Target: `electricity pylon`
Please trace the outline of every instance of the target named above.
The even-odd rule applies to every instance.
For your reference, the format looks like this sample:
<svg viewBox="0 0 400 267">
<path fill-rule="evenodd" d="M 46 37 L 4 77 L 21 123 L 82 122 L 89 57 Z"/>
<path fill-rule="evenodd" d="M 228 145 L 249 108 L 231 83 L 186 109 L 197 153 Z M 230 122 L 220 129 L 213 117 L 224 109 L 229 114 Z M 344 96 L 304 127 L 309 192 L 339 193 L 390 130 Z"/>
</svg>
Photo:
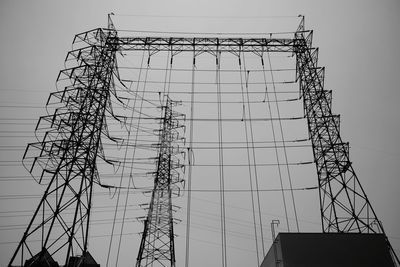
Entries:
<svg viewBox="0 0 400 267">
<path fill-rule="evenodd" d="M 66 65 L 74 65 L 61 71 L 58 78 L 58 87 L 62 86 L 62 90 L 51 94 L 46 105 L 57 105 L 53 114 L 41 117 L 36 128 L 37 134 L 42 134 L 40 142 L 29 144 L 24 155 L 24 164 L 39 183 L 47 185 L 45 191 L 11 259 L 9 266 L 59 266 L 58 260 L 62 266 L 98 266 L 88 251 L 88 240 L 94 181 L 98 178 L 96 160 L 102 150 L 101 143 L 101 135 L 105 130 L 105 114 L 109 107 L 110 90 L 113 86 L 113 70 L 116 63 L 115 50 L 110 40 L 117 35 L 115 30 L 98 29 L 75 35 L 74 46 L 81 46 L 69 52 L 66 59 Z"/>
<path fill-rule="evenodd" d="M 164 115 L 161 122 L 161 128 L 159 134 L 159 145 L 158 143 L 159 153 L 157 163 L 157 169 L 154 174 L 154 186 L 150 203 L 148 207 L 148 214 L 144 221 L 144 229 L 136 263 L 136 267 L 147 266 L 175 266 L 174 227 L 172 196 L 180 191 L 178 185 L 182 180 L 179 170 L 184 168 L 176 156 L 183 153 L 174 143 L 183 139 L 179 137 L 179 128 L 185 127 L 179 122 L 178 118 L 184 115 L 173 111 L 174 102 L 167 97 L 166 105 L 163 107 L 164 111 Z"/>
<path fill-rule="evenodd" d="M 300 91 L 302 96 L 305 115 L 307 119 L 309 135 L 313 149 L 314 161 L 316 165 L 318 179 L 322 228 L 323 232 L 358 233 L 383 233 L 394 261 L 399 265 L 400 262 L 388 239 L 381 222 L 378 218 L 353 168 L 349 155 L 349 143 L 343 141 L 340 135 L 340 116 L 332 113 L 332 91 L 324 90 L 324 68 L 318 67 L 318 49 L 312 47 L 312 39 L 313 31 L 304 31 L 304 17 L 295 35 L 294 53 L 296 54 L 296 65 L 297 79 L 300 85 Z"/>
</svg>

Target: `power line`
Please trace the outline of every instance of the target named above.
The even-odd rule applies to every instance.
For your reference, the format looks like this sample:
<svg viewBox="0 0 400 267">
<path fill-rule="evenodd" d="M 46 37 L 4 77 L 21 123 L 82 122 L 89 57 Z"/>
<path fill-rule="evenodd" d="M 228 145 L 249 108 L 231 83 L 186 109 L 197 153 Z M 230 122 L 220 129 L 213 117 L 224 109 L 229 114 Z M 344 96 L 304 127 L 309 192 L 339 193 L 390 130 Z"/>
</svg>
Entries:
<svg viewBox="0 0 400 267">
<path fill-rule="evenodd" d="M 257 16 L 220 16 L 200 15 L 192 15 L 194 16 L 186 15 L 157 15 L 137 14 L 122 14 L 116 13 L 113 15 L 118 16 L 138 17 L 142 17 L 163 18 L 203 18 L 210 19 L 208 18 L 222 19 L 226 18 L 233 19 L 258 19 L 256 18 L 265 19 L 269 19 L 288 18 L 299 18 L 299 15 L 276 15 L 264 16 L 266 15 L 261 16 L 255 15 Z M 237 34 L 241 34 L 243 33 L 239 33 Z"/>
</svg>

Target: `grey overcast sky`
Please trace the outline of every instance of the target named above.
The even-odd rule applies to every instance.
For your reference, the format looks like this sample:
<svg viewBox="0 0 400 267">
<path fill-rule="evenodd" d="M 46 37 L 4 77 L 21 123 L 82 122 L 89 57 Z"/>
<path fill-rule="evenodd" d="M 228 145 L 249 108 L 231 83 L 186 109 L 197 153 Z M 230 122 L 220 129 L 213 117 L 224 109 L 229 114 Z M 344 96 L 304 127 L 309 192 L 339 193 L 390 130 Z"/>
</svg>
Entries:
<svg viewBox="0 0 400 267">
<path fill-rule="evenodd" d="M 0 148 L 8 145 L 23 146 L 34 139 L 28 137 L 15 139 L 13 131 L 30 130 L 25 135 L 33 134 L 32 126 L 19 128 L 2 122 L 10 122 L 15 118 L 37 118 L 44 113 L 44 109 L 13 108 L 5 106 L 44 106 L 49 93 L 55 89 L 55 80 L 64 63 L 66 53 L 70 50 L 73 36 L 78 33 L 98 27 L 106 27 L 107 13 L 116 13 L 115 19 L 125 29 L 156 31 L 221 32 L 271 32 L 296 30 L 288 22 L 300 14 L 306 17 L 306 28 L 314 30 L 314 46 L 320 48 L 319 65 L 326 67 L 325 88 L 333 91 L 333 111 L 341 115 L 341 134 L 344 141 L 350 142 L 350 158 L 361 182 L 396 251 L 400 254 L 400 142 L 400 108 L 398 102 L 400 98 L 400 54 L 398 50 L 400 43 L 400 0 L 354 0 L 320 1 L 316 0 L 294 1 L 249 0 L 169 1 L 46 1 L 40 0 L 32 1 L 1 0 L 0 6 L 0 117 L 9 119 L 0 121 Z M 6 228 L 11 223 L 4 215 L 13 209 L 24 210 L 24 203 L 15 204 L 2 196 L 13 194 L 29 194 L 32 182 L 0 181 L 0 265 L 5 267 L 16 244 L 6 242 L 18 242 L 23 230 L 14 231 L 12 236 Z M 21 160 L 23 150 L 11 151 L 0 149 L 0 162 Z M 15 167 L 15 171 L 1 164 L 0 177 L 11 176 L 15 173 L 26 176 L 26 171 L 20 166 Z M 26 225 L 28 219 L 24 217 L 15 224 Z"/>
</svg>

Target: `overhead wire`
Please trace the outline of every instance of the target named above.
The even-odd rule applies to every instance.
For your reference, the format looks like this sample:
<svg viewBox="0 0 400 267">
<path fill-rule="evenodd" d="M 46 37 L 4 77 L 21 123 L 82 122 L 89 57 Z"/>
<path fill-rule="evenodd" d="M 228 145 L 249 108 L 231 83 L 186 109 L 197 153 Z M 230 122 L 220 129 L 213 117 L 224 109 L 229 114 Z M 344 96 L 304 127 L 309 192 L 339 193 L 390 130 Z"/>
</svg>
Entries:
<svg viewBox="0 0 400 267">
<path fill-rule="evenodd" d="M 193 94 L 191 93 L 198 94 L 216 94 L 216 92 L 214 91 L 199 91 L 191 92 L 190 90 L 182 91 L 175 90 L 171 90 L 169 94 Z M 298 90 L 281 90 L 276 92 L 278 94 L 293 94 L 298 95 Z M 116 83 L 116 87 L 120 89 L 118 89 L 114 90 L 117 92 L 127 92 L 126 88 L 123 87 L 119 87 Z M 160 90 L 146 90 L 146 94 L 147 93 L 159 94 Z M 240 92 L 234 91 L 224 91 L 223 94 L 240 94 Z M 265 91 L 251 91 L 253 92 L 248 92 L 251 94 L 265 94 Z M 283 84 L 287 84 L 294 83 L 292 84 L 298 83 L 295 81 L 288 81 L 284 82 L 277 82 L 277 84 L 281 83 Z M 31 92 L 31 90 L 19 90 L 24 93 L 27 91 Z M 18 90 L 11 89 L 7 91 L 10 91 L 14 92 L 16 91 L 20 91 Z M 137 93 L 141 93 L 144 91 L 140 90 L 135 92 Z M 6 91 L 8 90 L 6 89 L 2 89 L 2 91 Z M 187 83 L 190 85 L 190 82 Z M 239 84 L 234 83 L 237 85 Z"/>
<path fill-rule="evenodd" d="M 180 191 L 184 191 L 210 193 L 214 192 L 219 193 L 223 192 L 226 193 L 239 193 L 264 192 L 279 192 L 283 189 L 279 188 L 253 189 L 208 189 L 197 188 L 193 189 L 180 189 Z M 8 194 L 6 195 L 0 195 L 0 199 L 5 200 L 30 199 L 37 199 L 43 196 L 39 194 Z M 289 188 L 284 188 L 283 191 L 290 191 L 292 190 L 297 191 L 301 191 L 314 190 L 319 188 L 316 186 L 307 186 L 309 187 Z M 135 194 L 139 193 L 148 192 L 152 190 L 152 188 L 139 188 L 130 186 L 129 188 L 132 190 L 135 190 L 128 194 Z M 95 196 L 108 196 L 111 194 L 108 192 L 97 192 L 92 194 Z M 128 187 L 121 187 L 121 189 L 128 189 Z M 66 196 L 73 196 L 72 193 Z M 112 187 L 118 189 L 118 186 Z M 128 193 L 123 193 L 126 194 Z"/>
<path fill-rule="evenodd" d="M 139 108 L 142 115 L 137 121 L 137 122 L 138 127 L 143 122 L 141 120 L 145 114 L 141 112 L 143 110 L 144 104 L 145 102 L 157 107 L 157 104 L 153 103 L 153 102 L 146 99 L 145 96 L 145 92 L 147 88 L 148 74 L 150 67 L 150 58 L 151 56 L 149 52 L 145 76 L 145 80 L 143 84 L 143 91 L 141 97 L 138 92 L 139 86 L 140 85 L 137 86 L 136 91 L 136 95 L 138 95 L 141 99 L 140 104 L 140 108 Z M 132 160 L 130 167 L 129 180 L 126 198 L 125 197 L 124 211 L 123 218 L 125 218 L 127 205 L 128 205 L 128 199 L 130 187 L 130 185 L 131 181 L 133 185 L 133 170 L 135 169 L 134 164 Z M 140 132 L 136 131 L 134 143 L 134 148 L 132 154 L 132 159 L 133 157 L 134 159 L 137 152 L 138 145 L 137 147 L 138 141 L 138 133 Z M 118 265 L 118 262 L 121 245 L 122 240 L 122 236 L 121 234 L 120 237 L 118 247 L 116 266 Z M 123 223 L 121 229 L 121 233 L 122 235 L 124 224 Z M 135 102 L 134 106 L 136 104 L 136 100 Z M 131 120 L 131 125 L 132 123 L 132 118 Z M 139 78 L 140 80 L 140 75 Z"/>
<path fill-rule="evenodd" d="M 214 91 L 196 91 L 192 92 L 189 90 L 182 91 L 174 90 L 170 90 L 169 94 L 179 94 L 183 95 L 188 94 L 199 94 L 214 95 L 217 93 Z M 298 96 L 298 90 L 281 90 L 276 94 L 293 94 L 297 96 Z M 225 92 L 220 92 L 225 95 L 228 94 L 241 94 L 240 92 L 236 91 L 223 91 Z M 249 92 L 249 94 L 260 94 L 264 95 L 266 91 L 251 91 L 253 92 Z M 160 90 L 146 90 L 146 94 L 147 93 L 159 94 Z M 142 93 L 143 91 L 138 90 L 137 93 Z M 124 91 L 125 93 L 125 90 L 121 90 L 119 91 Z M 234 84 L 237 85 L 239 84 Z"/>
<path fill-rule="evenodd" d="M 115 209 L 112 226 L 109 245 L 108 250 L 106 263 L 106 267 L 108 267 L 109 263 L 112 245 L 114 232 L 115 228 L 115 224 L 119 202 L 121 191 L 121 189 L 119 189 L 117 195 L 116 207 Z M 123 178 L 125 165 L 125 160 L 124 161 L 122 172 L 122 174 L 121 172 L 119 186 L 122 187 Z M 141 66 L 143 66 L 145 52 L 143 50 L 141 62 Z M 124 155 L 125 158 L 127 157 L 128 149 L 128 147 L 126 147 Z M 139 88 L 140 83 L 136 83 L 136 95 Z M 116 259 L 116 263 L 118 263 L 119 253 L 119 247 L 118 250 Z M 133 119 L 133 115 L 134 109 L 132 109 L 131 124 L 132 124 Z M 131 135 L 131 131 L 128 131 L 128 142 Z M 139 77 L 140 77 L 142 73 L 142 68 L 139 73 Z M 135 107 L 136 102 L 136 98 L 135 98 L 133 107 L 134 106 Z M 141 118 L 142 113 L 139 113 L 139 118 Z M 145 76 L 147 77 L 147 72 L 148 68 L 147 68 Z M 124 207 L 124 215 L 126 210 Z M 130 87 L 131 89 L 132 84 L 131 82 Z M 143 97 L 141 102 L 142 104 L 143 102 Z M 136 131 L 136 135 L 139 132 L 137 131 Z M 127 198 L 129 194 L 127 192 Z M 130 183 L 130 178 L 129 180 L 129 185 Z M 144 93 L 145 89 L 143 89 Z M 120 245 L 117 246 L 120 247 Z M 137 135 L 136 137 L 137 140 Z M 121 229 L 123 228 L 122 226 Z"/>
<path fill-rule="evenodd" d="M 119 32 L 133 32 L 137 33 L 156 34 L 172 34 L 193 35 L 197 35 L 195 36 L 204 35 L 229 36 L 240 35 L 242 36 L 245 35 L 252 35 L 250 36 L 259 35 L 285 35 L 292 34 L 296 33 L 293 31 L 271 32 L 199 32 L 177 31 L 159 31 L 143 30 L 123 29 L 118 29 Z"/>
<path fill-rule="evenodd" d="M 244 167 L 265 166 L 283 166 L 287 165 L 291 166 L 300 165 L 305 165 L 315 163 L 312 161 L 300 161 L 298 162 L 279 163 L 259 163 L 251 164 L 253 163 L 248 164 L 244 163 L 233 163 L 229 164 L 225 163 L 216 164 L 196 163 L 191 165 L 194 167 Z M 6 162 L 8 161 L 3 161 L 1 165 L 2 166 L 23 166 L 20 164 L 10 164 L 13 163 L 21 163 L 18 161 L 14 161 Z M 143 162 L 137 161 L 131 160 L 133 161 L 127 161 L 124 163 L 135 163 L 143 165 L 154 165 L 154 162 Z M 109 163 L 105 162 L 101 162 L 97 164 L 100 165 L 109 165 Z M 135 169 L 140 169 L 142 168 L 135 167 Z M 148 170 L 150 169 L 145 169 Z"/>
<path fill-rule="evenodd" d="M 301 98 L 297 97 L 295 98 L 290 98 L 278 100 L 272 100 L 269 102 L 286 102 L 297 101 Z M 198 101 L 194 101 L 194 103 L 199 104 L 211 104 L 218 103 L 215 101 L 211 101 L 213 100 L 208 101 L 200 100 L 196 100 Z M 235 101 L 221 101 L 221 103 L 226 104 L 236 104 L 241 102 Z M 179 100 L 180 103 L 186 103 L 190 104 L 192 100 Z M 248 103 L 264 103 L 264 102 L 260 100 L 257 100 L 253 101 L 248 101 Z M 31 106 L 27 108 L 38 108 L 43 109 L 43 107 L 39 106 Z M 1 120 L 6 120 L 11 119 L 9 120 L 14 120 L 14 118 L 1 118 Z M 11 108 L 12 106 L 0 106 L 0 108 Z M 146 99 L 152 102 L 158 101 L 155 99 Z M 23 106 L 14 106 L 16 108 L 26 108 Z M 132 109 L 129 107 L 125 107 L 125 109 Z M 134 98 L 131 98 L 127 100 L 131 100 Z M 154 108 L 152 107 L 146 107 L 149 108 Z M 251 92 L 248 93 L 251 94 Z"/>
<path fill-rule="evenodd" d="M 250 208 L 242 207 L 237 205 L 227 204 L 226 207 L 231 209 L 236 210 L 241 214 L 244 212 L 252 213 L 252 209 Z M 219 201 L 214 201 L 208 198 L 197 197 L 193 197 L 195 200 L 211 204 L 217 206 L 219 206 Z M 286 216 L 280 214 L 262 211 L 262 215 L 265 216 L 277 218 L 283 218 Z M 303 220 L 301 221 L 309 223 L 313 223 L 315 224 L 317 222 L 305 221 L 307 220 Z M 247 221 L 251 224 L 251 228 L 254 228 L 253 223 L 253 221 Z M 314 190 L 318 188 L 318 186 L 315 187 L 317 188 L 310 187 L 309 191 L 310 190 Z M 280 192 L 281 188 L 276 188 L 276 191 L 273 192 Z M 317 221 L 318 225 L 320 224 Z M 304 189 L 307 190 L 309 189 Z"/>
<path fill-rule="evenodd" d="M 264 16 L 266 15 L 260 16 L 221 16 L 201 15 L 157 15 L 137 14 L 122 14 L 116 13 L 112 15 L 118 16 L 139 17 L 143 17 L 164 18 L 202 18 L 207 19 L 211 18 L 220 19 L 226 18 L 243 19 L 243 18 L 250 19 L 258 18 L 267 19 L 288 18 L 297 18 L 300 16 L 298 15 L 274 15 Z"/>
<path fill-rule="evenodd" d="M 216 63 L 216 86 L 217 94 L 216 94 L 218 105 L 217 103 L 218 125 L 218 148 L 219 156 L 218 154 L 219 164 L 219 172 L 220 190 L 221 188 L 220 197 L 221 227 L 221 239 L 222 247 L 221 245 L 222 253 L 222 267 L 226 267 L 228 265 L 227 262 L 226 234 L 225 205 L 225 196 L 223 191 L 225 187 L 224 174 L 224 159 L 222 142 L 223 136 L 222 120 L 221 119 L 222 115 L 221 98 L 221 76 L 219 71 L 221 67 L 221 54 L 218 50 L 215 55 Z"/>
<path fill-rule="evenodd" d="M 260 195 L 258 189 L 259 189 L 258 172 L 257 166 L 255 165 L 256 161 L 256 154 L 255 150 L 254 137 L 253 124 L 251 120 L 249 121 L 250 131 L 250 136 L 251 142 L 252 152 L 254 167 L 255 184 L 256 188 L 257 201 L 259 220 L 260 225 L 261 241 L 262 252 L 263 252 L 262 258 L 265 256 L 264 235 L 262 220 L 261 211 L 261 206 Z M 250 70 L 247 70 L 246 65 L 245 54 L 243 54 L 243 63 L 244 73 L 245 77 L 247 76 L 245 85 L 247 101 L 248 113 L 250 118 L 252 117 L 251 114 L 250 96 L 249 93 L 249 80 Z"/>
<path fill-rule="evenodd" d="M 281 135 L 282 139 L 284 156 L 285 158 L 285 162 L 288 163 L 288 159 L 287 152 L 285 145 L 284 133 L 283 130 L 282 121 L 278 120 Z M 297 232 L 299 232 L 299 228 L 297 212 L 295 200 L 293 191 L 291 191 L 291 194 L 293 207 L 295 218 Z M 276 90 L 275 83 L 274 74 L 271 70 L 271 76 L 275 100 L 277 100 L 277 95 L 275 94 Z M 289 167 L 289 165 L 286 165 L 286 169 L 288 177 L 290 187 L 292 188 L 292 182 L 291 175 Z M 270 69 L 272 69 L 272 64 L 270 54 L 268 50 L 267 52 L 268 60 Z M 279 118 L 280 116 L 280 111 L 279 104 L 276 102 L 275 104 L 278 116 Z"/>
<path fill-rule="evenodd" d="M 240 87 L 242 94 L 242 121 L 244 121 L 244 126 L 246 145 L 247 159 L 248 165 L 247 163 L 248 169 L 249 179 L 250 191 L 252 211 L 255 242 L 256 251 L 257 259 L 257 266 L 260 266 L 260 260 L 258 244 L 256 218 L 255 205 L 254 201 L 253 188 L 253 183 L 251 167 L 255 163 L 251 164 L 250 153 L 249 140 L 248 133 L 248 129 L 246 115 L 245 96 L 243 82 L 242 72 L 243 71 L 239 72 L 240 76 Z M 239 51 L 238 57 L 239 65 L 239 69 L 242 70 L 241 57 L 241 51 Z M 248 117 L 250 118 L 250 113 Z"/>
<path fill-rule="evenodd" d="M 179 85 L 191 85 L 191 82 L 189 81 L 171 81 L 168 83 L 172 84 Z M 287 81 L 281 81 L 275 83 L 277 84 L 293 84 L 297 82 L 294 80 L 289 80 Z M 163 81 L 155 80 L 150 80 L 145 83 L 152 84 L 161 84 L 165 83 Z M 211 81 L 207 82 L 201 82 L 199 81 L 195 83 L 199 85 L 211 85 L 215 84 Z M 222 82 L 221 85 L 240 85 L 239 83 L 235 82 Z M 250 84 L 255 85 L 260 85 L 264 83 L 260 82 L 253 82 Z M 139 80 L 131 80 L 131 82 L 140 83 L 145 81 Z"/>
<path fill-rule="evenodd" d="M 210 232 L 214 232 L 218 233 L 219 229 L 210 225 L 207 225 L 198 223 L 194 223 L 194 228 L 204 231 Z M 235 231 L 231 230 L 227 232 L 229 232 L 230 236 L 232 236 L 243 239 L 247 239 L 251 240 L 251 238 L 244 232 L 236 230 Z M 98 220 L 93 224 L 95 225 L 99 225 L 108 224 L 107 219 L 103 219 L 105 220 Z M 16 242 L 10 241 L 6 241 L 4 242 L 0 242 L 0 245 L 18 243 Z M 108 234 L 106 235 L 93 235 L 90 237 L 109 237 L 110 235 Z M 133 232 L 130 232 L 126 233 L 122 233 L 122 235 L 129 235 L 138 234 L 137 232 L 131 233 Z M 228 245 L 226 246 L 230 248 L 235 248 L 241 250 L 243 252 L 243 248 L 236 247 Z M 8 229 L 12 230 L 19 229 L 24 229 L 17 226 L 14 227 Z M 32 240 L 29 242 L 39 242 L 42 240 Z M 255 253 L 253 250 L 245 249 L 244 250 L 254 253 Z M 221 244 L 219 243 L 212 243 L 217 246 L 221 246 Z M 234 225 L 237 221 L 231 221 Z M 197 239 L 191 237 L 192 240 L 199 240 Z M 211 242 L 203 240 L 205 241 L 203 242 L 209 243 Z M 185 224 L 185 221 L 181 223 Z M 135 219 L 133 218 L 128 218 L 131 219 Z"/>
<path fill-rule="evenodd" d="M 19 210 L 13 211 L 7 210 L 9 211 L 0 211 L 0 217 L 8 218 L 19 217 L 27 217 L 31 216 L 32 210 Z M 244 222 L 240 224 L 245 226 L 253 229 L 253 222 L 251 221 L 240 219 L 241 218 L 226 217 L 226 219 L 229 219 L 231 223 L 235 224 L 235 222 Z M 93 209 L 96 213 L 111 212 L 114 210 L 114 206 L 110 205 L 108 206 L 94 206 Z M 216 213 L 209 213 L 199 209 L 192 212 L 205 215 L 215 217 L 215 220 L 219 220 L 220 215 Z M 217 192 L 219 189 L 198 189 L 200 190 L 195 189 L 194 192 L 207 192 L 205 193 L 213 192 Z M 318 189 L 318 186 L 298 188 L 295 190 L 314 190 Z M 249 190 L 237 189 L 231 190 L 227 189 L 226 192 L 246 192 Z M 212 203 L 219 206 L 219 202 L 212 201 L 199 198 L 194 198 L 200 201 L 212 202 Z M 245 208 L 229 205 L 226 206 L 236 209 L 251 211 L 251 210 Z M 319 223 L 315 221 L 313 222 L 311 221 L 301 220 L 307 223 L 319 225 Z M 133 209 L 131 208 L 130 211 L 139 211 L 143 209 L 141 208 Z M 275 190 L 273 191 L 277 192 L 281 189 L 277 188 L 275 189 L 266 189 L 269 190 Z M 132 207 L 137 207 L 137 205 L 128 205 Z M 19 214 L 21 213 L 28 213 L 26 214 Z M 264 215 L 271 215 L 269 214 L 263 214 Z M 279 214 L 273 214 L 274 216 Z M 12 226 L 11 224 L 6 226 Z M 184 207 L 181 209 L 185 209 Z"/>
<path fill-rule="evenodd" d="M 207 240 L 200 239 L 191 237 L 191 240 L 193 240 L 211 245 L 218 246 L 218 248 L 221 244 Z M 230 245 L 227 247 L 241 251 L 248 251 L 246 252 L 254 253 L 253 251 L 248 249 L 244 249 L 243 247 L 238 247 Z M 11 241 L 0 241 L 0 245 L 14 244 L 19 242 Z M 97 238 L 110 237 L 110 235 L 93 235 L 95 236 L 91 236 L 91 238 Z M 125 236 L 130 235 L 135 235 L 139 233 L 134 232 L 129 232 L 122 234 Z M 38 242 L 42 241 L 38 239 L 37 240 L 33 240 L 30 242 Z"/>
<path fill-rule="evenodd" d="M 290 71 L 294 71 L 297 69 L 293 68 L 282 68 L 278 69 L 273 69 L 274 72 L 281 72 Z M 174 68 L 174 72 L 190 72 L 192 71 L 191 68 Z M 216 71 L 213 69 L 206 69 L 196 68 L 196 72 L 208 72 L 212 73 Z M 231 73 L 239 72 L 239 70 L 235 69 L 220 69 L 221 73 L 228 72 L 233 72 Z M 120 66 L 117 68 L 122 69 L 131 69 L 138 70 L 141 68 L 139 67 Z M 162 68 L 152 67 L 152 71 L 165 71 L 166 69 L 167 68 Z M 262 72 L 263 70 L 254 69 L 252 72 Z M 269 69 L 265 69 L 266 72 L 270 71 Z"/>
<path fill-rule="evenodd" d="M 271 128 L 274 144 L 276 161 L 277 163 L 277 167 L 279 178 L 280 183 L 282 191 L 282 197 L 285 215 L 287 229 L 289 232 L 289 224 L 287 208 L 285 194 L 283 190 L 283 180 L 280 166 L 279 153 L 278 154 L 277 140 L 275 132 L 274 122 L 271 119 Z M 264 70 L 263 72 L 263 76 L 265 83 L 265 91 L 264 100 L 266 100 L 269 117 L 272 118 L 272 110 L 268 93 L 268 88 L 266 74 Z M 261 54 L 261 62 L 263 70 L 265 69 L 263 57 Z"/>
<path fill-rule="evenodd" d="M 240 117 L 224 118 L 205 117 L 193 118 L 186 118 L 187 121 L 193 120 L 194 121 L 223 121 L 240 122 L 244 120 L 249 121 L 265 121 L 278 120 L 276 121 L 283 120 L 303 120 L 306 118 L 303 116 L 299 116 L 297 117 L 284 117 L 278 118 L 280 117 L 266 118 L 244 118 Z M 142 120 L 146 120 L 157 121 L 162 119 L 162 117 L 156 116 L 152 116 L 148 114 L 146 114 L 146 118 L 141 117 Z M 1 132 L 9 133 L 14 132 L 24 133 L 28 133 L 31 131 L 0 131 Z M 35 123 L 15 123 L 17 124 L 24 125 L 33 124 Z M 137 119 L 140 117 L 131 116 L 133 117 L 126 117 L 129 119 Z M 10 124 L 8 123 L 2 123 L 5 124 Z M 25 119 L 28 120 L 30 119 Z"/>
<path fill-rule="evenodd" d="M 1 148 L 20 149 L 25 149 L 26 145 L 14 145 L 16 146 L 8 145 L 0 145 L 0 150 Z M 282 141 L 276 140 L 275 142 L 272 140 L 262 140 L 258 141 L 254 141 L 254 143 L 259 144 L 267 144 L 282 143 Z M 305 138 L 303 139 L 298 139 L 286 140 L 285 143 L 297 143 L 308 142 L 310 138 Z M 216 141 L 194 141 L 191 143 L 198 144 L 217 144 L 220 142 Z M 224 141 L 221 143 L 226 144 L 246 144 L 245 141 Z M 155 141 L 152 139 L 148 140 L 144 139 L 138 139 L 139 142 L 148 143 L 152 143 Z M 115 147 L 115 144 L 103 143 L 103 146 L 110 146 Z M 147 137 L 151 136 L 154 137 L 154 135 L 146 135 L 141 137 Z M 20 137 L 32 137 L 29 135 L 25 135 L 27 136 L 17 136 Z M 130 144 L 126 144 L 126 146 L 130 146 Z"/>
<path fill-rule="evenodd" d="M 187 186 L 188 189 L 187 200 L 187 205 L 186 218 L 187 222 L 186 227 L 185 252 L 185 267 L 189 267 L 190 257 L 190 244 L 191 210 L 191 204 L 192 198 L 191 200 L 192 178 L 192 164 L 194 159 L 193 150 L 193 143 L 194 125 L 193 120 L 194 114 L 195 94 L 193 93 L 191 94 L 190 113 L 189 132 L 188 149 L 187 147 L 188 155 L 187 154 L 188 162 Z M 192 80 L 191 91 L 194 92 L 195 90 L 195 83 L 196 65 L 195 61 L 196 55 L 195 51 L 193 51 L 192 75 L 191 76 Z"/>
</svg>

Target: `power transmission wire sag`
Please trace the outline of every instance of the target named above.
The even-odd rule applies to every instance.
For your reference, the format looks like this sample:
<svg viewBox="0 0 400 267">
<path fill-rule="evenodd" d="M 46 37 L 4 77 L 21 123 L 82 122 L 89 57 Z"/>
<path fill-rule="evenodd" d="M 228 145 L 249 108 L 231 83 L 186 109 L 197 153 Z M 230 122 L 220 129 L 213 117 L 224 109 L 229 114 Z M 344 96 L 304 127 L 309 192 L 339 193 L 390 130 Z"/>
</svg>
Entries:
<svg viewBox="0 0 400 267">
<path fill-rule="evenodd" d="M 249 179 L 250 191 L 252 210 L 253 222 L 254 230 L 255 244 L 256 248 L 257 262 L 258 266 L 260 266 L 260 261 L 258 243 L 258 238 L 256 222 L 256 216 L 254 199 L 253 182 L 252 175 L 251 166 L 256 164 L 251 163 L 249 141 L 248 132 L 246 108 L 245 103 L 246 102 L 245 98 L 243 80 L 241 58 L 241 54 L 239 51 L 238 59 L 239 63 L 240 75 L 240 81 L 241 87 L 240 87 L 242 94 L 242 115 L 243 113 L 242 121 L 244 121 L 244 127 L 246 143 L 246 147 L 248 166 Z M 250 118 L 250 113 L 248 117 Z"/>
<path fill-rule="evenodd" d="M 223 131 L 222 122 L 221 117 L 222 119 L 221 95 L 221 86 L 220 82 L 221 80 L 221 76 L 219 71 L 221 66 L 221 53 L 218 51 L 216 51 L 216 83 L 217 95 L 218 108 L 217 106 L 218 114 L 218 131 L 219 153 L 219 167 L 220 189 L 221 189 L 220 196 L 221 223 L 221 232 L 222 254 L 222 266 L 224 267 L 228 266 L 227 261 L 226 240 L 226 236 L 225 205 L 224 184 L 224 162 L 222 141 L 223 139 Z"/>
<path fill-rule="evenodd" d="M 289 167 L 288 162 L 287 150 L 286 150 L 284 134 L 282 125 L 282 121 L 280 119 L 278 120 L 279 124 L 282 141 L 285 160 L 286 169 L 288 177 L 289 183 L 290 188 L 292 188 L 292 182 L 291 175 Z M 294 191 L 290 191 L 291 195 L 293 207 L 295 218 L 297 232 L 299 232 L 299 228 L 297 212 L 294 195 Z M 274 81 L 275 81 L 273 72 L 271 70 L 271 76 L 275 100 L 277 100 L 276 88 L 275 85 Z M 268 60 L 270 69 L 272 69 L 272 64 L 270 54 L 268 50 L 267 52 Z M 280 118 L 280 112 L 279 103 L 275 102 L 278 118 Z"/>
</svg>

